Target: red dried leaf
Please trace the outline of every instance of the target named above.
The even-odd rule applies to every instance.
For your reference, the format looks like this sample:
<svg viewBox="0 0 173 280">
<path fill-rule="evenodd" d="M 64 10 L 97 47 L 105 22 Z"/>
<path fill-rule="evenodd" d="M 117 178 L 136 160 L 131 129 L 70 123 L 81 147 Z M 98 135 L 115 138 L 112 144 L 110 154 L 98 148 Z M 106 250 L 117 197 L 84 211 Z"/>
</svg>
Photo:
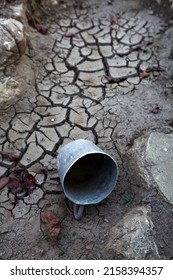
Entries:
<svg viewBox="0 0 173 280">
<path fill-rule="evenodd" d="M 72 37 L 79 38 L 78 34 L 76 33 L 71 32 L 67 32 L 63 35 L 68 38 L 74 38 Z"/>
<path fill-rule="evenodd" d="M 156 114 L 160 112 L 160 107 L 156 105 L 156 106 L 153 107 L 151 111 L 151 113 L 152 113 Z"/>
<path fill-rule="evenodd" d="M 20 180 L 19 180 L 15 178 L 10 178 L 8 183 L 8 187 L 13 194 L 21 193 L 23 190 Z"/>
<path fill-rule="evenodd" d="M 0 190 L 4 188 L 8 183 L 10 178 L 8 177 L 3 177 L 5 178 L 1 178 L 0 181 Z"/>
<path fill-rule="evenodd" d="M 169 23 L 164 22 L 159 25 L 164 28 L 165 28 L 169 27 Z"/>
<path fill-rule="evenodd" d="M 48 28 L 44 28 L 41 24 L 41 22 L 37 19 L 32 17 L 34 27 L 41 33 L 44 35 L 46 35 L 48 32 Z"/>
<path fill-rule="evenodd" d="M 22 178 L 22 181 L 21 182 L 23 190 L 28 194 L 32 193 L 32 192 L 36 187 L 36 180 L 34 176 L 26 171 L 26 174 L 25 172 Z"/>
<path fill-rule="evenodd" d="M 126 77 L 124 77 L 114 78 L 108 75 L 104 75 L 103 77 L 107 80 L 110 82 L 108 83 L 118 83 L 122 82 L 126 80 Z"/>
<path fill-rule="evenodd" d="M 145 70 L 144 70 L 140 72 L 139 75 L 141 79 L 142 79 L 146 78 L 150 76 L 150 73 Z"/>
<path fill-rule="evenodd" d="M 106 75 L 104 75 L 104 78 L 110 82 L 114 79 L 110 76 Z"/>
<path fill-rule="evenodd" d="M 46 171 L 47 173 L 48 169 L 48 166 L 44 165 L 41 167 L 41 171 Z"/>
<path fill-rule="evenodd" d="M 26 172 L 24 168 L 15 167 L 13 170 L 14 174 L 18 177 L 23 175 L 22 174 Z"/>
<path fill-rule="evenodd" d="M 32 16 L 32 18 L 34 22 L 35 25 L 41 25 L 41 23 L 39 19 Z"/>
<path fill-rule="evenodd" d="M 118 23 L 118 19 L 116 15 L 112 15 L 111 17 L 111 21 L 113 24 L 117 24 Z"/>
<path fill-rule="evenodd" d="M 48 32 L 48 28 L 44 28 L 41 23 L 39 19 L 35 18 L 29 11 L 27 11 L 27 15 L 28 21 L 31 26 L 44 35 L 46 35 Z"/>
<path fill-rule="evenodd" d="M 38 31 L 44 35 L 47 35 L 48 33 L 48 28 L 40 26 L 39 30 Z"/>
<path fill-rule="evenodd" d="M 131 137 L 126 137 L 126 145 L 128 146 L 132 146 L 134 143 L 134 139 L 130 138 Z"/>
<path fill-rule="evenodd" d="M 25 192 L 26 194 L 30 194 L 35 189 L 37 185 L 35 177 L 26 170 L 18 168 L 19 169 L 15 169 L 14 172 L 15 177 L 9 179 L 8 184 L 7 182 L 8 187 L 13 194 L 22 193 L 20 192 Z"/>
<path fill-rule="evenodd" d="M 48 210 L 42 213 L 41 214 L 41 220 L 43 223 L 47 233 L 49 237 L 52 241 L 56 241 L 57 238 L 59 234 L 60 230 L 60 223 L 59 218 L 50 210 Z"/>
<path fill-rule="evenodd" d="M 0 151 L 0 155 L 1 155 L 5 158 L 11 161 L 19 161 L 21 157 L 16 155 L 15 154 L 2 151 Z"/>
</svg>

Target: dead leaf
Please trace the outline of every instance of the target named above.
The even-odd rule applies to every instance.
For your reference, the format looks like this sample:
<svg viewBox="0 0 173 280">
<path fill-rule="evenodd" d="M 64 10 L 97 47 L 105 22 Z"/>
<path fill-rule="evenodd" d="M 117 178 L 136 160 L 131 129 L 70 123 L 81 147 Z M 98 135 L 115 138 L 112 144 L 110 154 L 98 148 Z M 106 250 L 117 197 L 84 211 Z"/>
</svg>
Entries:
<svg viewBox="0 0 173 280">
<path fill-rule="evenodd" d="M 151 109 L 151 113 L 152 113 L 156 114 L 160 112 L 161 109 L 160 108 L 157 104 L 156 106 L 155 106 Z"/>
<path fill-rule="evenodd" d="M 116 24 L 118 23 L 118 19 L 116 15 L 112 15 L 111 18 L 111 23 Z"/>
<path fill-rule="evenodd" d="M 46 172 L 47 174 L 48 170 L 48 166 L 44 165 L 41 167 L 41 171 Z"/>
<path fill-rule="evenodd" d="M 126 145 L 128 146 L 132 146 L 134 143 L 134 139 L 130 138 L 131 137 L 126 137 Z"/>
<path fill-rule="evenodd" d="M 29 24 L 34 28 L 38 30 L 37 31 L 43 34 L 43 35 L 47 35 L 48 31 L 48 28 L 44 27 L 43 26 L 41 23 L 41 21 L 35 17 L 27 10 L 27 16 Z"/>
<path fill-rule="evenodd" d="M 165 22 L 164 22 L 160 24 L 160 27 L 167 28 L 168 28 L 170 24 Z"/>
<path fill-rule="evenodd" d="M 145 70 L 144 70 L 140 72 L 139 75 L 141 79 L 142 79 L 146 78 L 150 76 L 150 73 Z"/>
<path fill-rule="evenodd" d="M 34 189 L 35 189 L 37 184 L 36 185 L 36 180 L 34 176 L 26 171 L 25 171 L 24 175 L 23 175 L 21 183 L 22 185 L 23 191 L 24 191 L 28 194 L 32 193 Z"/>
<path fill-rule="evenodd" d="M 12 153 L 4 152 L 5 151 L 0 151 L 0 155 L 1 155 L 5 158 L 11 161 L 19 161 L 21 157 Z"/>
<path fill-rule="evenodd" d="M 44 226 L 47 233 L 47 234 L 52 241 L 56 241 L 60 231 L 60 221 L 58 217 L 50 210 L 48 210 L 46 211 L 41 213 L 41 220 Z"/>
<path fill-rule="evenodd" d="M 48 28 L 41 26 L 40 26 L 38 30 L 41 34 L 46 35 L 48 34 Z"/>
<path fill-rule="evenodd" d="M 0 181 L 0 190 L 4 188 L 8 183 L 9 181 L 9 177 L 3 177 L 5 178 L 1 178 Z"/>
<path fill-rule="evenodd" d="M 112 77 L 108 75 L 104 75 L 104 78 L 108 81 L 110 82 L 114 79 Z"/>
<path fill-rule="evenodd" d="M 122 82 L 126 80 L 126 77 L 113 78 L 112 76 L 108 75 L 104 75 L 103 77 L 110 83 L 118 83 Z"/>
<path fill-rule="evenodd" d="M 25 195 L 31 194 L 35 188 L 36 188 L 37 184 L 35 177 L 32 174 L 28 173 L 28 171 L 21 168 L 16 168 L 14 171 L 14 177 L 9 177 L 9 181 L 7 185 L 8 185 L 9 190 L 14 194 L 17 194 L 23 192 L 25 193 Z"/>
<path fill-rule="evenodd" d="M 44 35 L 47 35 L 48 31 L 48 28 L 42 26 L 41 23 L 38 19 L 34 18 L 32 18 L 33 20 L 34 27 L 41 33 Z"/>
<path fill-rule="evenodd" d="M 21 180 L 19 180 L 15 178 L 9 178 L 8 187 L 10 189 L 11 193 L 15 194 L 20 193 L 23 191 L 22 185 L 20 181 Z"/>
<path fill-rule="evenodd" d="M 74 38 L 79 38 L 78 34 L 76 33 L 71 32 L 67 32 L 63 35 L 67 38 L 71 38 L 76 37 Z"/>
</svg>

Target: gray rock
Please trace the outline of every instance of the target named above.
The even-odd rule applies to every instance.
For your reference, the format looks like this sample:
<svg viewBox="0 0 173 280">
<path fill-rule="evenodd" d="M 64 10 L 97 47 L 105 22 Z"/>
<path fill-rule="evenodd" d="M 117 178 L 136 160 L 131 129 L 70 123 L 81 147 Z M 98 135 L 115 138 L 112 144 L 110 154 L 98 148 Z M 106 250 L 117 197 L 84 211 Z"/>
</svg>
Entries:
<svg viewBox="0 0 173 280">
<path fill-rule="evenodd" d="M 20 3 L 22 4 L 17 4 L 14 6 L 10 6 L 10 8 L 6 7 L 3 7 L 2 12 L 3 17 L 1 18 L 0 19 L 0 58 L 1 56 L 0 64 L 0 68 L 3 68 L 4 65 L 16 62 L 18 61 L 22 54 L 24 54 L 28 43 L 29 41 L 29 28 L 25 12 L 26 11 L 26 7 L 25 3 Z"/>
<path fill-rule="evenodd" d="M 173 203 L 173 134 L 167 134 L 156 132 L 155 133 L 151 133 L 149 137 L 147 142 L 146 149 L 145 157 L 148 164 L 148 168 L 154 180 L 158 186 L 159 189 L 166 198 L 172 205 Z"/>
<path fill-rule="evenodd" d="M 20 96 L 20 91 L 18 82 L 13 79 L 10 77 L 3 79 L 3 82 L 0 82 L 0 109 L 4 108 L 3 109 L 3 110 L 6 109 L 11 106 L 14 102 L 15 101 L 17 101 L 19 96 Z"/>
<path fill-rule="evenodd" d="M 173 28 L 171 27 L 164 33 L 161 39 L 158 43 L 158 45 L 160 49 L 158 53 L 158 57 L 160 66 L 165 70 L 165 74 L 167 74 L 171 76 L 172 79 L 173 73 Z"/>
<path fill-rule="evenodd" d="M 153 225 L 152 221 L 149 216 L 149 212 L 147 208 L 143 207 L 136 207 L 131 211 L 124 216 L 125 217 L 112 228 L 110 234 L 110 238 L 106 247 L 106 251 L 113 251 L 117 255 L 123 256 L 126 259 L 160 259 L 157 246 L 152 236 L 153 229 Z"/>
<path fill-rule="evenodd" d="M 173 178 L 173 133 L 168 134 L 161 132 L 152 132 L 136 139 L 136 140 L 133 146 L 128 152 L 126 156 L 126 163 L 128 172 L 131 178 L 136 178 L 135 181 L 141 185 L 145 186 L 147 188 L 153 188 L 155 186 L 163 196 L 169 203 L 173 204 L 173 190 L 172 186 Z"/>
<path fill-rule="evenodd" d="M 26 46 L 26 37 L 24 33 L 24 28 L 23 24 L 18 21 L 14 19 L 10 18 L 11 19 L 0 19 L 0 47 L 1 45 L 0 52 L 1 59 L 0 66 L 1 66 L 7 63 L 9 59 L 14 62 L 15 61 L 19 59 L 21 55 L 25 52 Z"/>
<path fill-rule="evenodd" d="M 27 8 L 25 1 L 26 2 L 25 0 L 23 1 L 19 1 L 23 3 L 21 3 L 10 6 L 11 13 L 10 18 L 12 18 L 20 22 L 24 25 L 24 29 L 25 35 L 29 37 L 29 26 L 28 21 L 26 16 L 26 12 Z"/>
</svg>

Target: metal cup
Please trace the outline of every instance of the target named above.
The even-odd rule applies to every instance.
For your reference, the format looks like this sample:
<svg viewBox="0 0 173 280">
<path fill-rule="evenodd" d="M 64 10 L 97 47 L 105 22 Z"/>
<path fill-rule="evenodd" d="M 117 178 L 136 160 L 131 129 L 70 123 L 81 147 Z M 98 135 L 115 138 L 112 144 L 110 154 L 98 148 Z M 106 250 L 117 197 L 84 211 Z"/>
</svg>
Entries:
<svg viewBox="0 0 173 280">
<path fill-rule="evenodd" d="M 109 155 L 103 151 L 89 140 L 80 139 L 71 142 L 65 145 L 59 152 L 57 158 L 57 167 L 61 182 L 64 193 L 67 198 L 74 203 L 74 215 L 76 219 L 80 219 L 82 217 L 84 208 L 85 205 L 89 205 L 96 204 L 103 200 L 112 192 L 115 187 L 118 177 L 118 169 L 116 161 Z"/>
</svg>

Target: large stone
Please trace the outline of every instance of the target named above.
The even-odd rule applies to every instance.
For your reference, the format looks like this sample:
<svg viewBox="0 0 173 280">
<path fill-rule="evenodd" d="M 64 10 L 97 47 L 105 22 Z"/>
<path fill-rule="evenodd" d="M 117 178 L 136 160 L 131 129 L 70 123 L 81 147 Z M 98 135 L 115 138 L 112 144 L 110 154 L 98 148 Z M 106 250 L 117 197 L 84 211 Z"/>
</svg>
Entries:
<svg viewBox="0 0 173 280">
<path fill-rule="evenodd" d="M 173 27 L 171 27 L 164 33 L 163 34 L 162 38 L 158 42 L 159 49 L 158 53 L 159 65 L 165 70 L 164 73 L 165 75 L 169 75 L 171 78 L 172 80 L 173 72 Z"/>
<path fill-rule="evenodd" d="M 29 43 L 29 36 L 30 38 L 29 29 L 29 25 L 27 17 L 27 6 L 25 2 L 27 1 L 25 0 L 23 0 L 22 3 L 11 7 L 12 12 L 12 16 L 11 17 L 16 20 L 23 24 L 24 29 L 23 30 L 24 37 L 26 42 L 26 47 Z"/>
<path fill-rule="evenodd" d="M 10 61 L 11 63 L 16 61 L 19 60 L 20 56 L 25 52 L 27 44 L 27 38 L 24 32 L 24 25 L 20 22 L 14 19 L 10 18 L 8 19 L 0 19 L 0 56 L 1 58 L 0 63 L 0 67 L 1 67 L 6 64 Z"/>
<path fill-rule="evenodd" d="M 161 132 L 152 132 L 138 138 L 132 147 L 128 152 L 125 159 L 127 170 L 132 180 L 134 179 L 137 183 L 149 189 L 155 187 L 156 187 L 165 199 L 169 203 L 173 204 L 173 133 L 168 134 Z M 171 130 L 167 130 L 170 132 Z"/>
<path fill-rule="evenodd" d="M 167 134 L 156 132 L 155 133 L 151 133 L 149 137 L 147 142 L 146 149 L 145 157 L 149 167 L 148 168 L 153 178 L 157 184 L 160 190 L 169 202 L 173 204 L 173 134 Z"/>
<path fill-rule="evenodd" d="M 18 82 L 13 79 L 9 77 L 3 80 L 5 81 L 1 82 L 0 83 L 0 109 L 6 110 L 4 109 L 6 109 L 12 105 L 17 101 L 20 95 L 20 91 Z M 2 111 L 1 112 L 2 114 Z"/>
<path fill-rule="evenodd" d="M 10 17 L 17 20 L 17 21 L 21 22 L 24 26 L 25 32 L 27 37 L 28 35 L 29 37 L 29 26 L 28 21 L 26 15 L 26 7 L 25 0 L 21 1 L 22 3 L 17 4 L 17 3 L 14 5 L 10 6 L 11 13 Z"/>
<path fill-rule="evenodd" d="M 124 216 L 122 220 L 115 225 L 111 230 L 110 234 L 110 238 L 106 247 L 106 251 L 113 251 L 117 255 L 126 259 L 133 259 L 137 260 L 142 259 L 160 259 L 157 246 L 152 236 L 153 229 L 153 225 L 152 221 L 149 216 L 149 212 L 147 208 L 141 206 L 135 208 Z"/>
</svg>

